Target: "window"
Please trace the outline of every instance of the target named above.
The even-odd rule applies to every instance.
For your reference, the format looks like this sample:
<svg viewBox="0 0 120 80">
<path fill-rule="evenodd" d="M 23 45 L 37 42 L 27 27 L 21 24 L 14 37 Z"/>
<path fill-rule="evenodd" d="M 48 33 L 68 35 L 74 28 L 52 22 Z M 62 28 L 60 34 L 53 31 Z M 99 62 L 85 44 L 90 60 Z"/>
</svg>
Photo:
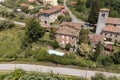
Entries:
<svg viewBox="0 0 120 80">
<path fill-rule="evenodd" d="M 107 34 L 108 33 L 105 33 L 105 37 Z"/>
<path fill-rule="evenodd" d="M 102 17 L 105 17 L 105 14 L 102 14 Z"/>
<path fill-rule="evenodd" d="M 67 35 L 66 39 L 69 40 L 69 37 Z"/>
<path fill-rule="evenodd" d="M 110 37 L 112 37 L 112 33 L 111 32 Z"/>
<path fill-rule="evenodd" d="M 71 38 L 74 39 L 74 37 Z"/>
<path fill-rule="evenodd" d="M 62 41 L 63 46 L 64 45 L 64 41 Z"/>
<path fill-rule="evenodd" d="M 62 35 L 63 40 L 64 39 L 64 35 Z"/>
<path fill-rule="evenodd" d="M 118 35 L 118 34 L 116 34 L 115 36 L 117 39 Z"/>
<path fill-rule="evenodd" d="M 68 44 L 69 42 L 67 39 L 66 43 Z"/>
</svg>

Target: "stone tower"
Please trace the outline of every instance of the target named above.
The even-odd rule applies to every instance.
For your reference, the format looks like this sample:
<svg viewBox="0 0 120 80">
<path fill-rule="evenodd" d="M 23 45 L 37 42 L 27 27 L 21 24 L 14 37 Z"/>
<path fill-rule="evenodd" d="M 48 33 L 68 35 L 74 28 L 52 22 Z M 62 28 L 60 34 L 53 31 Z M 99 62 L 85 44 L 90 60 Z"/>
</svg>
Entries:
<svg viewBox="0 0 120 80">
<path fill-rule="evenodd" d="M 53 6 L 58 6 L 58 1 L 56 0 L 52 0 Z"/>
<path fill-rule="evenodd" d="M 109 9 L 105 8 L 101 8 L 103 9 L 100 9 L 98 20 L 97 24 L 96 33 L 97 34 L 101 34 L 103 28 L 106 27 L 106 24 L 109 13 Z"/>
</svg>

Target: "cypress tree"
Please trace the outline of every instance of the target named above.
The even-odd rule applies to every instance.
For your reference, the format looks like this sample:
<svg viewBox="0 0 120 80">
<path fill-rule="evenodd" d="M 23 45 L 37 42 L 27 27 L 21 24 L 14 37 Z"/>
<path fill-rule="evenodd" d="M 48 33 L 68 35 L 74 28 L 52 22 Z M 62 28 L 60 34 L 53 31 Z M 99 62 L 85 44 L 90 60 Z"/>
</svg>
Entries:
<svg viewBox="0 0 120 80">
<path fill-rule="evenodd" d="M 100 7 L 100 3 L 101 4 L 99 0 L 94 0 L 92 5 L 91 10 L 89 14 L 88 21 L 90 24 L 96 24 L 98 20 L 99 11 Z"/>
<path fill-rule="evenodd" d="M 100 41 L 97 45 L 96 50 L 94 54 L 94 61 L 97 61 L 98 57 L 99 57 L 103 50 L 103 46 L 101 42 Z"/>
<path fill-rule="evenodd" d="M 79 34 L 79 41 L 80 45 L 82 43 L 88 43 L 89 32 L 88 29 L 81 29 L 80 33 Z"/>
</svg>

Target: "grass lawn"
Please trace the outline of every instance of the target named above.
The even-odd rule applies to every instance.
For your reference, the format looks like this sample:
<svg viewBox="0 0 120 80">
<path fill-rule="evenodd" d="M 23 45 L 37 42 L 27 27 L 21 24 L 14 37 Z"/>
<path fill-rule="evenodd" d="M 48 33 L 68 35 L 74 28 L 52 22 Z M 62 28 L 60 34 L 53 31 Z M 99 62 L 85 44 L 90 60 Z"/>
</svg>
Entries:
<svg viewBox="0 0 120 80">
<path fill-rule="evenodd" d="M 11 55 L 11 56 L 15 56 L 13 55 L 18 53 L 17 52 L 20 48 L 21 40 L 22 36 L 23 38 L 24 30 L 20 30 L 22 29 L 18 26 L 19 27 L 14 27 L 14 28 L 2 31 L 0 31 L 0 57 L 5 58 L 3 57 L 7 57 Z"/>
</svg>

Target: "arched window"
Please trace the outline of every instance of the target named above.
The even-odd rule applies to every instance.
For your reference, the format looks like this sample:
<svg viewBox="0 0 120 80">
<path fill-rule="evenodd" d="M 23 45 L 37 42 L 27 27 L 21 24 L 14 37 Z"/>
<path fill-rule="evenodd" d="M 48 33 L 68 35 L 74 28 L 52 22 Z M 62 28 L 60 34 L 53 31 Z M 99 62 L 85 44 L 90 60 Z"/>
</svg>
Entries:
<svg viewBox="0 0 120 80">
<path fill-rule="evenodd" d="M 102 17 L 105 17 L 105 14 L 102 14 Z"/>
</svg>

